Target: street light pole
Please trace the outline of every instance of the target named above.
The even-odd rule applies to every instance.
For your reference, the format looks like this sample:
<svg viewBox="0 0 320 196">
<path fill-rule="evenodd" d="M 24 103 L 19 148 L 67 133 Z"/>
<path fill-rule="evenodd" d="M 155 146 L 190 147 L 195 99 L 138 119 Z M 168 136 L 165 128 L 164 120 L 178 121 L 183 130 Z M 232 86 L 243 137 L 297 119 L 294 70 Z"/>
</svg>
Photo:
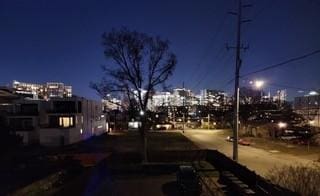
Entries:
<svg viewBox="0 0 320 196">
<path fill-rule="evenodd" d="M 319 115 L 320 109 L 320 104 L 319 103 L 320 99 L 320 95 L 319 94 L 317 95 L 318 97 L 317 103 L 318 107 L 317 115 L 318 119 L 317 118 L 318 122 L 317 127 L 319 127 L 320 126 L 319 121 L 319 119 L 320 115 L 319 117 L 320 113 Z"/>
<path fill-rule="evenodd" d="M 208 113 L 208 130 L 210 130 L 210 113 Z"/>
</svg>

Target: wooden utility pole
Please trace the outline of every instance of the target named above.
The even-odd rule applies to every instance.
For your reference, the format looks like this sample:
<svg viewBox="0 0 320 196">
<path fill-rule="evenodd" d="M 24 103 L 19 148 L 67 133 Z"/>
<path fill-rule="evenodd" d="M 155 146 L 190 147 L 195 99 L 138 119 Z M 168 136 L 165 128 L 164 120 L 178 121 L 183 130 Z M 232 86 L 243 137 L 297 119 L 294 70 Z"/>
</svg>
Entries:
<svg viewBox="0 0 320 196">
<path fill-rule="evenodd" d="M 235 80 L 234 99 L 234 121 L 233 140 L 233 159 L 234 161 L 238 161 L 238 141 L 239 121 L 239 77 L 241 62 L 240 54 L 241 34 L 241 27 L 242 7 L 242 2 L 243 1 L 239 0 L 238 9 L 238 13 L 237 32 L 237 36 L 236 55 L 236 61 Z"/>
<path fill-rule="evenodd" d="M 237 29 L 236 42 L 236 46 L 234 47 L 229 47 L 236 49 L 236 57 L 235 62 L 236 66 L 235 73 L 235 78 L 234 99 L 234 117 L 233 122 L 234 120 L 233 133 L 233 159 L 234 161 L 238 161 L 238 142 L 239 122 L 239 86 L 240 68 L 242 63 L 241 56 L 241 49 L 246 49 L 241 43 L 241 27 L 242 23 L 251 21 L 249 20 L 242 20 L 242 8 L 245 7 L 249 7 L 252 5 L 244 5 L 242 4 L 242 0 L 238 0 L 238 9 L 237 13 L 233 13 L 231 12 L 229 13 L 237 16 Z"/>
<path fill-rule="evenodd" d="M 185 126 L 185 93 L 184 95 L 185 91 L 184 86 L 184 81 L 182 85 L 183 89 L 183 112 L 182 110 L 183 114 L 183 130 L 182 130 L 184 134 Z"/>
</svg>

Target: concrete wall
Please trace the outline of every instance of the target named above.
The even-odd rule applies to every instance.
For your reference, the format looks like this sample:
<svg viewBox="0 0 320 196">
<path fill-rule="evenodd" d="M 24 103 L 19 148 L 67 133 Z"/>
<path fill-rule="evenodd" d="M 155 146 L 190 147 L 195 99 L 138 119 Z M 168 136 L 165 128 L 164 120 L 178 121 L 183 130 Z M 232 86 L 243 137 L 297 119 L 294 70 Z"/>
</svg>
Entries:
<svg viewBox="0 0 320 196">
<path fill-rule="evenodd" d="M 39 133 L 34 131 L 16 131 L 16 135 L 18 135 L 22 137 L 22 141 L 24 145 L 26 145 L 35 144 L 39 142 L 38 137 L 39 139 Z"/>
<path fill-rule="evenodd" d="M 23 144 L 27 145 L 31 144 L 35 144 L 39 143 L 39 128 L 38 126 L 39 120 L 38 116 L 11 116 L 7 118 L 8 123 L 10 126 L 9 122 L 14 119 L 30 119 L 31 121 L 31 127 L 33 127 L 33 129 L 25 129 L 23 128 L 19 129 L 15 129 L 14 131 L 16 135 L 22 136 L 22 140 Z M 26 126 L 25 128 L 27 128 Z"/>
<path fill-rule="evenodd" d="M 41 145 L 50 146 L 55 146 L 66 145 L 78 142 L 82 140 L 81 132 L 80 134 L 80 130 L 78 127 L 74 127 L 72 128 L 51 128 L 41 129 L 40 132 L 40 143 Z"/>
<path fill-rule="evenodd" d="M 40 132 L 40 144 L 42 145 L 51 146 L 55 146 L 64 145 L 69 143 L 69 138 L 68 134 L 69 130 L 65 129 L 49 128 L 45 128 L 47 129 L 42 129 Z"/>
</svg>

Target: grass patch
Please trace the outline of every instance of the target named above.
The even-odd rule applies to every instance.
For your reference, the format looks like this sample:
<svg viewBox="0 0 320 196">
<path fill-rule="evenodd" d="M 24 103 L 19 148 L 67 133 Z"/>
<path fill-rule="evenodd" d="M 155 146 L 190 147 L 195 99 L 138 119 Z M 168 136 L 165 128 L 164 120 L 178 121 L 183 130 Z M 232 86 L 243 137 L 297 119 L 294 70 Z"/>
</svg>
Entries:
<svg viewBox="0 0 320 196">
<path fill-rule="evenodd" d="M 94 137 L 86 141 L 76 144 L 68 146 L 63 149 L 64 152 L 93 152 L 109 151 L 116 152 L 136 152 L 142 150 L 143 141 L 139 133 L 140 132 L 124 132 L 121 134 L 109 135 L 105 134 L 100 136 Z M 148 149 L 152 151 L 154 150 L 158 151 L 177 150 L 193 150 L 197 149 L 196 145 L 195 145 L 188 139 L 182 134 L 178 132 L 148 132 L 147 136 L 148 140 Z"/>
<path fill-rule="evenodd" d="M 148 134 L 148 147 L 150 151 L 161 151 L 180 150 L 194 150 L 198 149 L 197 146 L 188 139 L 183 135 L 181 133 L 175 132 L 152 132 Z"/>
</svg>

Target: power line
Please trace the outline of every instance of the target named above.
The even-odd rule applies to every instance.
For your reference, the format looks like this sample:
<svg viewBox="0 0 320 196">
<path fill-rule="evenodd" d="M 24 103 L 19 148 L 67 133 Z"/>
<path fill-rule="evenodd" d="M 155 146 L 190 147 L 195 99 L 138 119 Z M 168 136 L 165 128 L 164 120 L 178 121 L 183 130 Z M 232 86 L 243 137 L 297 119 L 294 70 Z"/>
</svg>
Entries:
<svg viewBox="0 0 320 196">
<path fill-rule="evenodd" d="M 211 72 L 207 70 L 204 74 L 195 84 L 192 88 L 193 89 L 197 88 L 207 77 L 210 73 L 211 75 Z M 228 56 L 225 55 L 220 59 L 226 59 L 224 58 Z M 213 67 L 215 68 L 218 66 Z M 222 49 L 221 51 L 223 51 Z M 226 52 L 225 54 L 227 54 Z M 218 56 L 217 54 L 216 56 Z M 225 66 L 225 63 L 224 64 Z"/>
<path fill-rule="evenodd" d="M 320 50 L 315 50 L 315 51 L 305 54 L 301 56 L 292 58 L 287 60 L 273 65 L 267 66 L 264 68 L 251 72 L 242 75 L 239 77 L 247 77 L 247 76 L 262 72 L 272 69 L 282 66 L 286 65 L 292 62 L 307 58 L 316 54 L 320 53 Z"/>
<path fill-rule="evenodd" d="M 285 84 L 272 83 L 268 83 L 268 85 L 278 87 L 282 87 L 290 89 L 301 90 L 306 91 L 310 91 L 310 89 L 307 89 L 299 87 L 289 85 Z"/>
<path fill-rule="evenodd" d="M 309 91 L 313 89 L 308 89 L 300 87 L 289 85 L 285 84 L 273 83 L 268 83 L 268 85 L 278 87 L 283 87 L 285 88 L 298 90 Z M 233 84 L 231 83 L 235 80 L 233 79 L 231 79 L 227 82 L 226 83 L 222 89 L 226 88 L 228 85 Z"/>
<path fill-rule="evenodd" d="M 227 75 L 229 70 L 227 69 L 231 68 L 228 66 L 231 65 L 231 62 L 230 62 L 234 56 L 233 55 L 229 55 L 229 56 L 226 57 L 228 58 L 225 58 L 222 64 L 223 69 L 221 70 L 219 70 L 219 75 Z M 209 83 L 212 82 L 213 82 L 214 77 L 211 77 L 208 81 Z"/>
<path fill-rule="evenodd" d="M 196 67 L 198 68 L 196 73 L 192 75 L 194 76 L 193 77 L 192 80 L 195 76 L 196 75 L 200 75 L 198 74 L 200 70 L 199 67 L 203 66 L 202 65 L 205 61 L 205 60 L 211 52 L 210 52 L 213 47 L 216 40 L 218 36 L 222 30 L 227 18 L 226 15 L 228 14 L 224 14 L 223 18 L 219 24 L 218 26 L 218 30 L 215 33 L 210 42 L 210 44 L 206 49 L 199 62 L 198 62 Z"/>
<path fill-rule="evenodd" d="M 277 1 L 276 0 L 272 0 L 270 1 L 269 2 L 269 3 L 261 9 L 256 12 L 253 16 L 252 18 L 255 19 L 258 17 L 264 12 L 273 6 Z"/>
<path fill-rule="evenodd" d="M 315 5 L 320 6 L 320 2 L 316 0 L 309 0 L 309 4 L 311 2 L 317 4 Z"/>
</svg>

